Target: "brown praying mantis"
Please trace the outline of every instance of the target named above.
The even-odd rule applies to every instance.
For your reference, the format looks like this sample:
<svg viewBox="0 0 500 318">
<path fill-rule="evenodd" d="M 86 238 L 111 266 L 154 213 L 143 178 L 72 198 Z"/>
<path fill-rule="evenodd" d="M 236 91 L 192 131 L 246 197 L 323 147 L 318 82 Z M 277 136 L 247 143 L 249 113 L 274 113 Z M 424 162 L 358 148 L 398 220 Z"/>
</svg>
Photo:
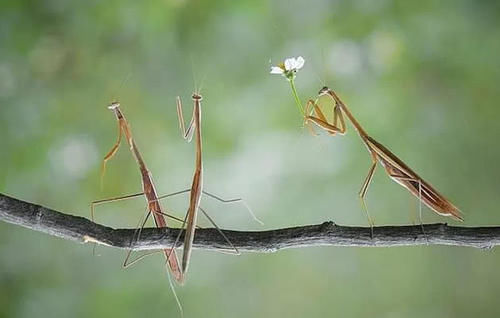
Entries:
<svg viewBox="0 0 500 318">
<path fill-rule="evenodd" d="M 304 118 L 304 123 L 314 135 L 314 129 L 310 126 L 311 122 L 333 136 L 337 134 L 344 135 L 346 130 L 344 114 L 354 127 L 371 155 L 372 163 L 367 176 L 360 190 L 359 195 L 363 208 L 366 214 L 373 234 L 373 222 L 368 212 L 365 201 L 365 196 L 375 171 L 377 163 L 381 164 L 390 178 L 408 190 L 419 199 L 420 207 L 420 220 L 421 218 L 421 206 L 422 202 L 439 215 L 448 216 L 463 222 L 461 211 L 417 174 L 407 165 L 387 148 L 368 135 L 336 93 L 327 87 L 323 87 L 319 92 L 316 101 L 309 99 L 304 110 L 302 106 L 295 87 L 294 81 L 297 71 L 303 67 L 305 60 L 301 57 L 296 58 L 288 58 L 282 63 L 271 68 L 271 74 L 277 74 L 282 75 L 290 82 L 293 95 L 299 110 Z M 327 96 L 334 101 L 332 118 L 327 118 L 317 100 L 323 96 Z"/>
<path fill-rule="evenodd" d="M 145 223 L 149 215 L 152 214 L 156 227 L 167 228 L 166 216 L 172 217 L 171 215 L 165 214 L 159 200 L 160 200 L 156 190 L 151 172 L 148 170 L 144 161 L 133 138 L 129 125 L 120 108 L 120 104 L 117 102 L 113 102 L 109 107 L 114 113 L 117 119 L 119 127 L 119 133 L 117 142 L 103 159 L 103 172 L 107 161 L 111 159 L 116 153 L 121 142 L 123 133 L 133 155 L 139 166 L 142 180 L 143 193 L 147 199 L 148 203 L 148 214 L 143 223 Z M 168 266 L 177 282 L 183 282 L 183 277 L 182 272 L 180 269 L 178 259 L 174 249 L 164 249 L 163 252 L 167 260 Z"/>
<path fill-rule="evenodd" d="M 186 273 L 190 259 L 198 211 L 200 207 L 203 184 L 202 142 L 201 127 L 201 104 L 202 96 L 198 94 L 194 93 L 192 97 L 194 104 L 192 117 L 187 130 L 185 128 L 185 124 L 182 112 L 182 106 L 180 97 L 178 96 L 176 100 L 177 104 L 177 111 L 179 123 L 184 140 L 185 139 L 189 142 L 191 141 L 194 133 L 196 133 L 195 139 L 196 149 L 195 170 L 191 187 L 189 207 L 186 215 L 187 221 L 184 241 L 182 263 L 182 274 Z"/>
<path fill-rule="evenodd" d="M 135 194 L 114 198 L 101 200 L 92 202 L 91 209 L 91 213 L 92 221 L 94 218 L 94 209 L 95 205 L 99 204 L 127 199 L 144 195 L 147 200 L 147 213 L 142 224 L 138 230 L 138 237 L 148 218 L 152 213 L 156 227 L 163 228 L 167 228 L 166 216 L 170 217 L 179 221 L 183 221 L 165 213 L 160 203 L 160 198 L 157 193 L 151 172 L 148 170 L 144 161 L 133 138 L 130 127 L 120 108 L 120 102 L 113 102 L 107 107 L 113 111 L 118 122 L 118 126 L 119 130 L 118 139 L 111 149 L 106 155 L 103 160 L 101 176 L 101 182 L 104 174 L 107 161 L 111 159 L 117 152 L 121 143 L 123 134 L 134 158 L 138 164 L 142 179 L 142 186 L 143 192 Z M 162 250 L 166 259 L 167 265 L 175 280 L 181 284 L 184 280 L 183 273 L 179 265 L 179 261 L 174 247 Z M 182 315 L 182 307 L 169 277 L 171 288 L 178 306 Z M 125 268 L 138 260 L 138 259 L 127 265 L 131 250 L 128 253 L 123 265 Z"/>
<path fill-rule="evenodd" d="M 182 274 L 186 275 L 190 260 L 195 232 L 195 228 L 197 220 L 198 210 L 200 210 L 211 223 L 216 227 L 218 231 L 234 250 L 239 255 L 238 250 L 230 241 L 205 211 L 200 206 L 202 194 L 206 194 L 223 202 L 230 202 L 241 201 L 255 220 L 261 223 L 255 216 L 246 204 L 242 199 L 224 200 L 203 190 L 203 172 L 202 149 L 201 111 L 201 102 L 203 98 L 200 94 L 196 92 L 192 94 L 192 99 L 194 103 L 191 120 L 186 130 L 183 114 L 181 100 L 179 96 L 176 98 L 177 114 L 182 135 L 184 139 L 190 142 L 195 134 L 195 146 L 196 150 L 195 159 L 195 170 L 190 191 L 190 200 L 188 210 L 182 228 L 186 225 L 186 230 L 184 239 L 182 263 Z"/>
<path fill-rule="evenodd" d="M 335 92 L 327 87 L 323 87 L 319 92 L 318 99 L 323 96 L 328 96 L 334 101 L 333 116 L 330 120 L 326 118 L 317 101 L 309 100 L 306 104 L 304 116 L 304 123 L 312 130 L 309 124 L 313 123 L 334 137 L 337 134 L 343 135 L 346 131 L 344 116 L 345 115 L 354 127 L 360 137 L 370 153 L 372 159 L 372 163 L 367 176 L 360 190 L 359 195 L 371 226 L 373 227 L 373 223 L 368 213 L 365 202 L 365 196 L 375 171 L 377 163 L 381 164 L 390 178 L 408 190 L 422 202 L 439 215 L 448 216 L 460 221 L 463 221 L 460 210 L 424 180 L 407 165 L 387 148 L 369 136 Z"/>
</svg>

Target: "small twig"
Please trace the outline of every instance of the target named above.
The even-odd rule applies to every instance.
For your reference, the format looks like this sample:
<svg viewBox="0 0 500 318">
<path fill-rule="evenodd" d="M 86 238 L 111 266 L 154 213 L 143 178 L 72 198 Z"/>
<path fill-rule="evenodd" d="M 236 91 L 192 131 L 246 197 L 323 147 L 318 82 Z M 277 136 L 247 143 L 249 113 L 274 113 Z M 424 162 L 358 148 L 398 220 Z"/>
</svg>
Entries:
<svg viewBox="0 0 500 318">
<path fill-rule="evenodd" d="M 449 226 L 445 224 L 425 224 L 425 236 L 420 225 L 412 226 L 382 226 L 374 228 L 374 237 L 370 238 L 370 227 L 353 227 L 335 225 L 332 221 L 321 224 L 262 231 L 243 231 L 223 230 L 227 237 L 239 251 L 267 253 L 277 251 L 281 249 L 314 246 L 363 246 L 370 247 L 377 246 L 382 247 L 420 245 L 443 245 L 466 246 L 480 248 L 489 248 L 500 245 L 500 227 L 469 227 Z M 118 248 L 131 248 L 135 250 L 144 250 L 161 249 L 171 247 L 178 235 L 178 229 L 162 228 L 149 228 L 143 229 L 140 239 L 130 245 L 131 240 L 134 236 L 135 229 L 115 229 L 94 223 L 85 218 L 61 213 L 54 210 L 30 203 L 22 201 L 0 194 L 0 220 L 67 239 L 83 243 L 92 242 Z M 227 249 L 231 247 L 216 229 L 197 229 L 193 247 L 201 249 Z M 183 245 L 180 239 L 178 245 Z"/>
</svg>

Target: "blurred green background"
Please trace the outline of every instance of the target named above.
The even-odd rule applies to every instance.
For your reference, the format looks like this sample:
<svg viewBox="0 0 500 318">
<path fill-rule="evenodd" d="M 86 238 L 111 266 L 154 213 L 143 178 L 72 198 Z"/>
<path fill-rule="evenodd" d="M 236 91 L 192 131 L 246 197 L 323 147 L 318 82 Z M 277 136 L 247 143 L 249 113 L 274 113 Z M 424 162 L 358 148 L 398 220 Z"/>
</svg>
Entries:
<svg viewBox="0 0 500 318">
<path fill-rule="evenodd" d="M 500 50 L 500 2 L 496 1 L 183 1 L 23 1 L 0 2 L 0 192 L 69 213 L 88 217 L 91 200 L 141 191 L 138 169 L 126 146 L 109 165 L 102 191 L 99 182 L 100 161 L 116 140 L 116 121 L 106 106 L 113 99 L 120 100 L 142 154 L 155 178 L 160 193 L 167 193 L 189 187 L 193 173 L 194 145 L 185 143 L 179 135 L 174 100 L 178 94 L 184 99 L 186 117 L 191 115 L 191 92 L 202 85 L 205 174 L 205 189 L 226 198 L 243 196 L 266 226 L 255 223 L 240 205 L 224 205 L 205 197 L 202 204 L 222 227 L 236 229 L 266 229 L 330 221 L 350 225 L 367 225 L 356 196 L 370 165 L 370 156 L 350 125 L 346 137 L 311 136 L 303 127 L 286 80 L 269 74 L 269 66 L 289 56 L 303 55 L 307 62 L 296 78 L 301 98 L 313 97 L 324 84 L 334 87 L 369 133 L 387 146 L 464 211 L 467 226 L 499 224 L 498 197 L 500 186 L 499 112 Z M 239 257 L 195 250 L 186 286 L 177 288 L 187 317 L 325 317 L 468 317 L 480 313 L 482 317 L 499 317 L 500 276 L 498 251 L 436 246 L 389 248 L 312 248 L 282 251 L 275 254 L 244 254 Z M 1 222 L 0 227 L 0 317 L 138 317 L 144 314 L 178 318 L 179 314 L 168 285 L 161 255 L 152 256 L 126 271 L 120 268 L 125 252 L 99 246 L 93 258 L 92 248 Z M 378 169 L 366 199 L 376 224 L 406 224 L 416 222 L 417 201 L 405 190 Z M 96 221 L 115 227 L 135 227 L 145 207 L 143 199 L 99 207 Z M 163 203 L 181 217 L 187 208 L 188 196 L 181 196 Z M 424 222 L 451 222 L 424 208 Z"/>
</svg>

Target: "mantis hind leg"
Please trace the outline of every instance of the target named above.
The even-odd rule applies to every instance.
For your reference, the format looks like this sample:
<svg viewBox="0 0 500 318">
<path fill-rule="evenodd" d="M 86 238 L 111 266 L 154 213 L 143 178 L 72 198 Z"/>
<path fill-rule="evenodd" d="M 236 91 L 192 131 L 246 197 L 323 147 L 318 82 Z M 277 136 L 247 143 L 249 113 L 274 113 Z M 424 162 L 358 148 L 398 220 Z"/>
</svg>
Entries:
<svg viewBox="0 0 500 318">
<path fill-rule="evenodd" d="M 166 262 L 168 263 L 169 260 L 175 250 L 176 247 L 179 242 L 187 222 L 188 215 L 187 212 L 183 220 L 181 227 L 179 228 L 179 232 L 171 248 L 170 247 L 170 251 L 166 256 Z"/>
<path fill-rule="evenodd" d="M 91 202 L 91 219 L 94 223 L 95 207 L 98 205 L 114 202 L 122 201 L 142 196 L 144 195 L 144 191 L 139 193 L 136 193 L 122 196 L 109 198 L 98 200 Z M 185 193 L 190 191 L 190 189 L 187 189 L 179 191 L 163 195 L 158 197 L 158 201 L 170 197 Z M 159 214 L 182 223 L 182 219 L 176 217 L 170 214 L 159 212 L 154 212 L 155 214 Z M 147 202 L 150 203 L 156 201 L 156 200 Z M 235 201 L 228 201 L 231 202 L 237 202 Z"/>
<path fill-rule="evenodd" d="M 123 196 L 104 199 L 98 200 L 91 202 L 90 209 L 91 221 L 94 222 L 95 220 L 94 216 L 95 214 L 95 208 L 96 206 L 101 204 L 120 201 L 124 200 L 141 196 L 144 193 L 137 193 L 133 194 Z M 98 243 L 94 243 L 92 250 L 92 255 L 95 256 L 95 252 L 97 244 Z"/>
<path fill-rule="evenodd" d="M 391 174 L 390 177 L 394 179 L 398 179 L 403 181 L 407 181 L 414 182 L 418 184 L 418 190 L 419 210 L 419 220 L 422 233 L 428 242 L 428 240 L 427 235 L 426 235 L 423 222 L 422 211 L 422 183 L 420 179 L 416 179 L 414 178 Z"/>
<path fill-rule="evenodd" d="M 233 253 L 227 253 L 231 254 L 238 255 L 242 254 L 239 251 L 232 243 L 220 228 L 215 222 L 208 214 L 203 208 L 199 207 L 200 210 L 209 221 L 214 227 L 220 233 L 223 238 L 231 247 L 235 252 Z M 183 232 L 186 225 L 188 214 L 186 214 L 182 225 L 169 253 L 167 256 L 167 260 L 166 260 L 168 263 L 169 258 L 179 242 Z"/>
<path fill-rule="evenodd" d="M 147 210 L 147 212 L 141 219 L 137 225 L 133 235 L 130 241 L 129 249 L 127 253 L 126 257 L 122 265 L 123 268 L 127 268 L 133 265 L 142 259 L 150 255 L 152 255 L 158 252 L 159 251 L 156 251 L 144 254 L 129 262 L 129 260 L 131 256 L 132 250 L 132 246 L 133 242 L 138 240 L 139 239 L 143 229 L 148 219 L 151 214 L 151 210 Z"/>
<path fill-rule="evenodd" d="M 182 223 L 183 220 L 171 214 L 158 211 L 148 211 L 142 219 L 139 222 L 136 227 L 136 231 L 135 231 L 130 243 L 131 245 L 133 242 L 133 240 L 139 240 L 142 231 L 149 217 L 152 213 L 161 215 L 168 218 Z M 145 194 L 142 192 L 140 193 L 136 193 L 123 196 L 115 197 L 93 201 L 91 204 L 91 219 L 94 223 L 95 207 L 98 205 L 114 202 L 122 201 L 142 196 Z M 155 254 L 162 251 L 156 251 L 144 254 L 133 260 L 129 262 L 131 255 L 131 250 L 129 250 L 122 266 L 125 268 L 128 268 L 147 256 Z M 188 189 L 164 195 L 158 198 L 158 200 L 184 193 L 190 191 L 190 189 Z M 92 254 L 95 255 L 96 243 L 94 243 Z M 198 229 L 203 227 L 197 226 Z M 138 225 L 142 223 L 141 227 Z"/>
<path fill-rule="evenodd" d="M 239 251 L 232 243 L 229 239 L 215 222 L 208 214 L 204 209 L 200 207 L 199 209 L 205 216 L 213 226 L 214 226 L 224 239 L 231 247 L 231 249 L 235 251 L 235 253 L 231 253 L 227 252 L 230 254 L 240 255 L 241 254 Z"/>
<path fill-rule="evenodd" d="M 202 193 L 212 198 L 217 200 L 222 203 L 226 204 L 235 203 L 241 203 L 246 209 L 249 214 L 255 221 L 261 225 L 265 225 L 264 224 L 254 213 L 250 207 L 244 199 L 240 198 L 224 199 L 219 196 L 203 190 Z"/>
<path fill-rule="evenodd" d="M 142 192 L 140 193 L 136 193 L 122 196 L 109 198 L 98 200 L 91 202 L 91 207 L 90 205 L 91 210 L 90 213 L 92 222 L 94 222 L 94 218 L 95 206 L 103 204 L 108 203 L 121 201 L 141 196 L 145 193 Z"/>
<path fill-rule="evenodd" d="M 127 268 L 135 264 L 148 256 L 161 252 L 162 251 L 154 251 L 143 254 L 134 259 L 129 262 L 131 255 L 132 251 L 132 245 L 135 241 L 139 240 L 143 229 L 147 221 L 151 215 L 153 213 L 157 214 L 161 214 L 165 216 L 173 217 L 167 214 L 158 212 L 153 212 L 146 207 L 147 211 L 141 219 L 137 225 L 133 235 L 130 241 L 129 249 L 127 253 L 126 257 L 122 265 L 123 268 Z M 179 220 L 178 218 L 174 217 L 174 219 Z"/>
<path fill-rule="evenodd" d="M 369 186 L 373 177 L 375 170 L 377 162 L 375 158 L 372 156 L 373 161 L 368 173 L 362 186 L 359 193 L 359 197 L 361 202 L 362 207 L 365 213 L 369 223 L 371 232 L 370 233 L 370 234 L 373 239 L 373 232 L 374 223 L 370 215 L 365 201 L 365 197 Z"/>
</svg>

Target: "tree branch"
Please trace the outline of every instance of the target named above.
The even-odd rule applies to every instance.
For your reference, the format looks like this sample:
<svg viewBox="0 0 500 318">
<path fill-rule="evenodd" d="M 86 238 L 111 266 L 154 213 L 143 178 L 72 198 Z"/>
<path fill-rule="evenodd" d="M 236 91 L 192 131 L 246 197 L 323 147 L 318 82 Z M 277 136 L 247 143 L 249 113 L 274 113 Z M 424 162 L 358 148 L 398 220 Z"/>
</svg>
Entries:
<svg viewBox="0 0 500 318">
<path fill-rule="evenodd" d="M 378 246 L 443 245 L 466 246 L 480 248 L 489 248 L 500 245 L 500 227 L 467 227 L 449 226 L 445 224 L 425 224 L 425 236 L 420 225 L 412 226 L 383 226 L 375 227 L 373 239 L 370 235 L 370 227 L 362 227 L 340 226 L 329 221 L 322 224 L 261 231 L 243 231 L 223 230 L 233 245 L 241 251 L 250 252 L 274 252 L 281 249 L 314 246 Z M 168 228 L 143 228 L 139 241 L 131 242 L 135 234 L 135 229 L 115 229 L 92 222 L 85 218 L 66 214 L 44 207 L 12 198 L 0 193 L 0 220 L 59 237 L 84 243 L 91 242 L 118 248 L 131 248 L 135 250 L 151 250 L 171 247 L 178 235 L 178 229 Z M 232 249 L 229 245 L 215 228 L 197 229 L 194 244 L 194 248 L 207 249 Z M 181 236 L 179 245 L 183 245 Z"/>
</svg>

